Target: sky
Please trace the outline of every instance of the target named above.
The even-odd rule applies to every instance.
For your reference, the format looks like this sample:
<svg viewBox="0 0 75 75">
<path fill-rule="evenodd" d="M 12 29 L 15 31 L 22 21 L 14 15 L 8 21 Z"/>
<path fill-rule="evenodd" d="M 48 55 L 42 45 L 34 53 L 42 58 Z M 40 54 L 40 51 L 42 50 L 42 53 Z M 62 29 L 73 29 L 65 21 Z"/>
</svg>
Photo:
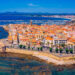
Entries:
<svg viewBox="0 0 75 75">
<path fill-rule="evenodd" d="M 37 13 L 39 12 L 44 13 L 75 13 L 75 0 L 0 0 L 0 12 L 23 12 L 34 13 L 32 12 Z"/>
</svg>

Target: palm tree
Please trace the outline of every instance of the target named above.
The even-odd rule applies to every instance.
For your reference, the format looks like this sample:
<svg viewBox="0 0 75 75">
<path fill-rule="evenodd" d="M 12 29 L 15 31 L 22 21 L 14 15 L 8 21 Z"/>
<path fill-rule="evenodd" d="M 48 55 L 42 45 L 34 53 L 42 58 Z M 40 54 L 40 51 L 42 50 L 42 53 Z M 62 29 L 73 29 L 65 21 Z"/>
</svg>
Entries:
<svg viewBox="0 0 75 75">
<path fill-rule="evenodd" d="M 39 46 L 38 49 L 37 47 L 38 51 L 40 50 Z"/>
<path fill-rule="evenodd" d="M 43 51 L 43 47 L 40 47 L 40 50 Z"/>
<path fill-rule="evenodd" d="M 71 47 L 70 52 L 72 55 L 73 53 L 73 49 Z"/>
<path fill-rule="evenodd" d="M 58 53 L 58 50 L 60 49 L 56 48 L 56 53 Z"/>
<path fill-rule="evenodd" d="M 67 47 L 66 50 L 67 55 L 69 51 Z"/>
<path fill-rule="evenodd" d="M 24 49 L 26 49 L 26 46 L 23 46 Z"/>
<path fill-rule="evenodd" d="M 63 51 L 63 49 L 62 48 L 59 49 L 60 51 L 61 54 Z"/>
<path fill-rule="evenodd" d="M 24 45 L 19 45 L 19 48 L 22 48 L 23 46 Z"/>
<path fill-rule="evenodd" d="M 52 52 L 52 48 L 49 48 L 50 52 Z"/>
</svg>

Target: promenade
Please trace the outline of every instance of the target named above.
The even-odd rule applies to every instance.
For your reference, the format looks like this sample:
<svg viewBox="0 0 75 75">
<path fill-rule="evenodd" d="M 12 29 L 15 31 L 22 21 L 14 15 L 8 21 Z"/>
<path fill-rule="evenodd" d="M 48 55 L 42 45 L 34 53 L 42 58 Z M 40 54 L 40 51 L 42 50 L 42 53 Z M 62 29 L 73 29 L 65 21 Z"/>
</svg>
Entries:
<svg viewBox="0 0 75 75">
<path fill-rule="evenodd" d="M 75 55 L 74 55 L 67 57 L 60 57 L 55 55 L 55 52 L 54 54 L 52 53 L 48 53 L 40 51 L 34 51 L 28 50 L 18 49 L 10 48 L 12 49 L 8 48 L 7 47 L 6 52 L 11 53 L 16 53 L 20 54 L 31 55 L 40 59 L 43 60 L 48 63 L 52 63 L 56 65 L 68 65 L 75 64 Z M 0 50 L 1 52 L 3 51 L 1 50 Z"/>
</svg>

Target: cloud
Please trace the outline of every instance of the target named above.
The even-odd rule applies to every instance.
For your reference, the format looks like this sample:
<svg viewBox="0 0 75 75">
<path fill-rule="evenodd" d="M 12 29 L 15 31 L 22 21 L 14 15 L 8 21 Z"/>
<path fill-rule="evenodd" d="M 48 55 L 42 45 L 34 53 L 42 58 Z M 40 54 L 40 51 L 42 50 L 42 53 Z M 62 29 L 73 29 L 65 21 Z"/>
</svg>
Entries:
<svg viewBox="0 0 75 75">
<path fill-rule="evenodd" d="M 28 6 L 38 6 L 38 5 L 31 3 L 29 3 Z"/>
</svg>

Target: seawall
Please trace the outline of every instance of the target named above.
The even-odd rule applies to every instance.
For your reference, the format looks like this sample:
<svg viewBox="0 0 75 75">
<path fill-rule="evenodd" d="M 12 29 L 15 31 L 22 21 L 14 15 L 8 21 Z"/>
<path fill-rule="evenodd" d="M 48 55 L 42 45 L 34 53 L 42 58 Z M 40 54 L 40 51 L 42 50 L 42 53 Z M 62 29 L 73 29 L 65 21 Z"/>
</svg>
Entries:
<svg viewBox="0 0 75 75">
<path fill-rule="evenodd" d="M 36 51 L 31 51 L 25 50 L 15 49 L 11 49 L 7 48 L 6 52 L 11 53 L 15 53 L 29 55 L 33 55 L 31 56 L 37 57 L 42 60 L 46 61 L 48 63 L 52 63 L 56 65 L 68 65 L 75 64 L 75 56 L 67 57 L 59 57 L 54 55 L 50 53 L 41 52 L 40 50 L 40 52 Z M 1 52 L 3 51 L 1 50 L 0 50 Z"/>
</svg>

